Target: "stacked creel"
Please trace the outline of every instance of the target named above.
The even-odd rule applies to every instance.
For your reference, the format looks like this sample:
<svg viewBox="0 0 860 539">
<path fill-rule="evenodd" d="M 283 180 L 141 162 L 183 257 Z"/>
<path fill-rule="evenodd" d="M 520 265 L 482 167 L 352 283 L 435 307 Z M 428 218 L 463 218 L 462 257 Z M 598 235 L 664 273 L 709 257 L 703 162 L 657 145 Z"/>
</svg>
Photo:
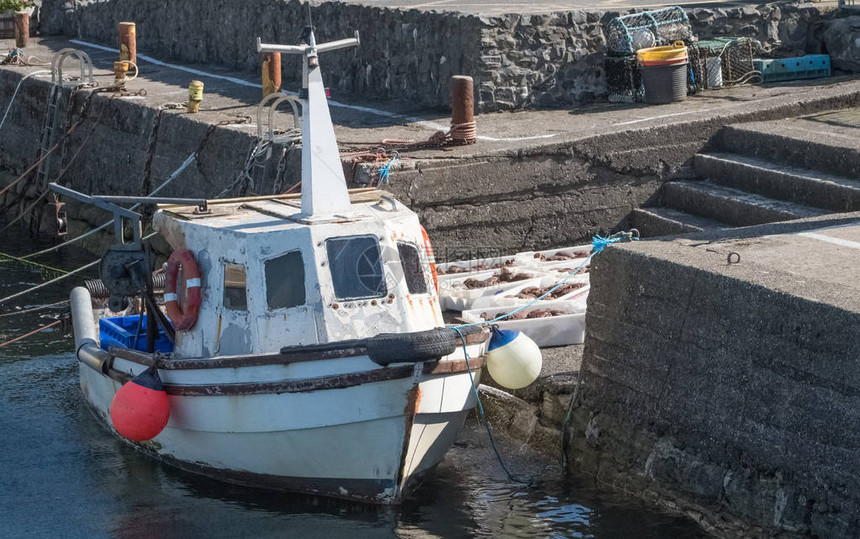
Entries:
<svg viewBox="0 0 860 539">
<path fill-rule="evenodd" d="M 673 45 L 667 46 L 645 48 L 637 51 L 637 57 L 644 88 L 645 102 L 651 104 L 663 104 L 678 101 L 682 101 L 686 98 L 687 90 L 688 49 L 682 41 L 676 41 Z"/>
</svg>

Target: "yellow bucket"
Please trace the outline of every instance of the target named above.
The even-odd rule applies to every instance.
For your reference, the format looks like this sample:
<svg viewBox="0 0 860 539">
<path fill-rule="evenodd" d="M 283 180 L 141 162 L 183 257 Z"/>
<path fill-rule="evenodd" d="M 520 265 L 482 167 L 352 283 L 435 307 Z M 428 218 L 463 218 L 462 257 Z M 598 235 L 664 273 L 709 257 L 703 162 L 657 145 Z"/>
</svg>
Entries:
<svg viewBox="0 0 860 539">
<path fill-rule="evenodd" d="M 653 47 L 641 49 L 637 51 L 637 57 L 640 62 L 660 62 L 673 61 L 677 62 L 687 59 L 687 48 L 682 41 L 676 41 L 673 45 L 669 46 Z"/>
</svg>

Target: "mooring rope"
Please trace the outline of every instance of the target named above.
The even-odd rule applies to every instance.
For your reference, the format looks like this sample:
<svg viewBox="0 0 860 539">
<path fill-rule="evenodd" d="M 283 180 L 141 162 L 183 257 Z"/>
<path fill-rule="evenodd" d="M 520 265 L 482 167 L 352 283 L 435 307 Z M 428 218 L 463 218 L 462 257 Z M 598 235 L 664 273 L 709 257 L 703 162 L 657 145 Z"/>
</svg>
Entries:
<svg viewBox="0 0 860 539">
<path fill-rule="evenodd" d="M 98 123 L 107 108 L 107 103 L 102 108 L 98 115 L 93 121 L 93 125 L 80 143 L 74 154 L 55 178 L 54 183 L 60 181 L 84 148 L 94 133 Z M 54 149 L 58 147 L 75 128 L 86 120 L 86 117 L 81 117 L 67 132 L 56 145 L 55 145 L 47 152 L 29 169 L 16 180 L 1 191 L 0 196 L 13 185 L 28 175 L 29 170 L 30 171 L 50 154 Z M 27 215 L 34 207 L 51 193 L 51 189 L 46 189 L 38 198 L 25 209 L 20 212 L 15 218 L 0 229 L 0 235 Z"/>
<path fill-rule="evenodd" d="M 399 160 L 399 155 L 395 150 L 392 157 L 387 164 L 382 167 L 378 169 L 379 179 L 377 183 L 377 188 L 384 184 L 386 185 L 390 185 L 390 171 L 393 164 Z"/>
<path fill-rule="evenodd" d="M 56 150 L 65 139 L 68 136 L 79 126 L 82 120 L 80 120 L 72 125 L 69 129 L 57 143 L 48 150 L 33 164 L 12 182 L 0 190 L 0 196 L 1 196 L 10 189 L 25 178 L 54 151 Z"/>
<path fill-rule="evenodd" d="M 63 300 L 55 303 L 47 304 L 42 305 L 18 311 L 12 311 L 5 313 L 0 314 L 0 318 L 2 318 L 26 314 L 39 311 L 48 309 L 62 305 L 69 304 L 71 300 Z"/>
<path fill-rule="evenodd" d="M 101 224 L 96 228 L 76 237 L 59 244 L 43 250 L 20 257 L 22 259 L 27 259 L 58 250 L 61 248 L 82 240 L 97 233 L 113 224 L 113 220 Z M 147 195 L 147 197 L 142 197 L 143 199 L 154 196 L 180 175 L 196 158 L 196 152 L 190 155 L 162 184 Z M 139 207 L 143 202 L 133 204 L 129 209 L 132 211 Z"/>
<path fill-rule="evenodd" d="M 0 343 L 0 348 L 4 347 L 8 345 L 33 335 L 57 325 L 62 323 L 64 320 L 59 318 L 58 320 L 29 332 L 25 334 L 9 340 L 2 343 Z"/>
<path fill-rule="evenodd" d="M 549 295 L 559 288 L 569 279 L 581 271 L 590 261 L 596 255 L 610 244 L 625 241 L 635 241 L 639 239 L 639 232 L 635 228 L 629 231 L 616 233 L 605 238 L 598 235 L 592 238 L 592 251 L 579 266 L 566 276 L 563 280 L 543 294 L 526 304 L 491 320 L 464 324 L 448 327 L 457 332 L 462 345 L 466 367 L 469 375 L 471 386 L 476 398 L 480 419 L 486 430 L 493 450 L 501 467 L 510 481 L 531 486 L 534 482 L 534 478 L 527 481 L 517 478 L 511 473 L 498 448 L 490 427 L 469 362 L 469 357 L 465 338 L 462 332 L 464 328 L 487 325 L 503 320 L 533 305 Z"/>
<path fill-rule="evenodd" d="M 44 264 L 43 264 L 20 257 L 15 256 L 4 252 L 0 252 L 0 259 L 9 260 L 25 266 L 31 266 L 42 271 L 43 275 L 48 274 L 59 275 L 67 273 L 65 270 Z"/>
<path fill-rule="evenodd" d="M 471 385 L 476 398 L 480 419 L 486 430 L 493 450 L 500 465 L 510 481 L 530 486 L 534 484 L 534 478 L 527 480 L 523 480 L 516 477 L 512 474 L 505 462 L 498 448 L 490 427 L 479 393 L 469 362 L 469 356 L 464 335 L 459 327 L 452 327 L 457 333 L 461 341 L 463 350 L 466 367 L 470 380 Z"/>
<path fill-rule="evenodd" d="M 1 299 L 0 300 L 0 304 L 24 295 L 68 278 L 92 267 L 100 263 L 102 259 L 98 259 L 69 272 L 59 277 L 24 290 Z M 142 238 L 144 240 L 154 237 L 158 232 L 154 232 Z"/>
<path fill-rule="evenodd" d="M 639 238 L 639 232 L 635 229 L 631 229 L 631 231 L 615 233 L 605 238 L 598 235 L 592 238 L 592 252 L 585 258 L 581 264 L 557 284 L 544 293 L 534 299 L 528 303 L 491 320 L 450 326 L 453 329 L 458 329 L 491 324 L 508 318 L 532 306 L 554 292 L 566 283 L 570 279 L 586 267 L 593 257 L 599 253 L 607 246 L 613 243 L 625 241 L 637 241 Z"/>
<path fill-rule="evenodd" d="M 98 259 L 85 265 L 69 272 L 61 276 L 24 290 L 1 299 L 0 300 L 0 304 L 4 303 L 8 301 L 42 288 L 56 283 L 97 265 L 102 260 Z"/>
</svg>

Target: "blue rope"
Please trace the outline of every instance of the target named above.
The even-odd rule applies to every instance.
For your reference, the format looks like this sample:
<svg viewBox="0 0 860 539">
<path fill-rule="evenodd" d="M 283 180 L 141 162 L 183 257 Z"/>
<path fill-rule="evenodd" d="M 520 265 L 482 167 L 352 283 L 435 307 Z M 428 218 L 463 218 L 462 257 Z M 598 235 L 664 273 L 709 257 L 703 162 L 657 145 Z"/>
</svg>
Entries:
<svg viewBox="0 0 860 539">
<path fill-rule="evenodd" d="M 389 176 L 391 167 L 398 159 L 398 155 L 394 155 L 390 161 L 385 165 L 378 170 L 380 177 L 378 185 L 390 184 Z"/>
<path fill-rule="evenodd" d="M 597 254 L 610 244 L 622 241 L 633 241 L 638 240 L 638 230 L 634 235 L 633 231 L 617 233 L 605 238 L 598 235 L 592 238 L 592 251 L 589 255 L 573 272 L 568 275 L 557 285 L 529 303 L 506 314 L 489 321 L 458 325 L 449 327 L 457 332 L 462 344 L 465 362 L 471 385 L 476 398 L 480 419 L 486 429 L 493 450 L 501 467 L 511 481 L 530 486 L 534 485 L 534 478 L 527 481 L 516 478 L 509 470 L 497 446 L 489 424 L 469 362 L 469 357 L 465 338 L 461 330 L 463 328 L 489 324 L 511 316 L 530 306 L 550 294 L 561 286 L 570 278 L 579 272 Z"/>
<path fill-rule="evenodd" d="M 617 233 L 605 238 L 598 235 L 592 238 L 592 251 L 574 271 L 569 274 L 557 284 L 544 293 L 528 303 L 507 313 L 488 321 L 483 321 L 452 326 L 453 329 L 457 329 L 477 326 L 489 324 L 508 318 L 532 306 L 539 301 L 553 293 L 567 282 L 571 278 L 582 270 L 596 254 L 600 253 L 605 247 L 611 244 L 622 241 L 633 241 L 638 240 L 638 236 L 630 232 Z"/>
</svg>

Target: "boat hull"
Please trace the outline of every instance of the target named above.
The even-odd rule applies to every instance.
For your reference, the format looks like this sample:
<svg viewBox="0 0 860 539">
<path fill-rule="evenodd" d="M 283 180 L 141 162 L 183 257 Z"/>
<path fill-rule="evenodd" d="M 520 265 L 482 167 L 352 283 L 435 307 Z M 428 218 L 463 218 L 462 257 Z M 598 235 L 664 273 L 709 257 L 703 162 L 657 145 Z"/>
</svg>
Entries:
<svg viewBox="0 0 860 539">
<path fill-rule="evenodd" d="M 423 363 L 412 365 L 363 371 L 366 382 L 328 389 L 303 390 L 307 384 L 298 385 L 299 390 L 277 393 L 290 384 L 288 379 L 271 392 L 205 395 L 201 385 L 171 384 L 174 380 L 186 382 L 189 374 L 168 370 L 159 372 L 169 391 L 171 417 L 165 429 L 151 441 L 128 443 L 180 469 L 232 483 L 382 504 L 396 503 L 445 457 L 475 400 L 468 372 L 428 372 Z M 93 409 L 111 429 L 110 404 L 121 383 L 81 363 L 80 370 L 81 391 Z M 117 360 L 114 367 L 132 376 L 145 367 Z M 254 368 L 234 369 L 230 379 L 255 378 Z M 200 377 L 216 383 L 219 372 L 198 371 Z M 333 361 L 321 362 L 315 369 L 331 368 Z M 385 377 L 407 373 L 411 374 L 391 379 Z M 237 387 L 241 384 L 231 383 L 221 387 Z M 360 359 L 354 359 L 352 364 L 362 364 Z M 349 359 L 339 365 L 350 366 Z"/>
</svg>

